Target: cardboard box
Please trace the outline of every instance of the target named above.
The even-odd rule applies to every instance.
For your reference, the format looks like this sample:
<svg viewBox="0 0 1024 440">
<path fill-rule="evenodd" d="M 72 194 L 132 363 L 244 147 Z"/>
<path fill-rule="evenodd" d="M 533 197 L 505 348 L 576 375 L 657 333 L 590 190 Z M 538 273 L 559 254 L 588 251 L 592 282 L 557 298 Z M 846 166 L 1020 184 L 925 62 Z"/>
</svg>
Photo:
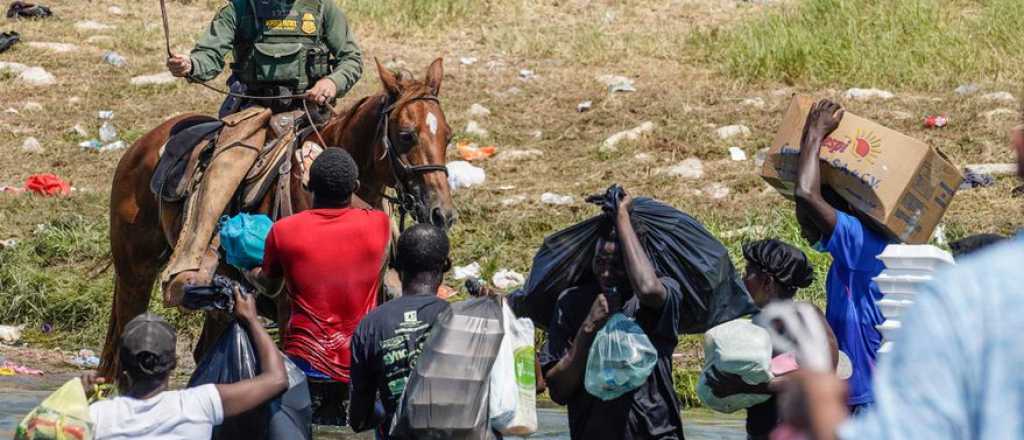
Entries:
<svg viewBox="0 0 1024 440">
<path fill-rule="evenodd" d="M 819 153 L 822 162 L 822 182 L 828 185 L 862 214 L 895 239 L 911 244 L 927 243 L 963 179 L 962 173 L 944 155 L 926 144 L 847 111 L 837 129 L 823 141 Z M 795 96 L 784 117 L 783 122 L 770 148 L 760 175 L 784 195 L 790 198 L 794 195 L 800 145 L 806 119 L 814 100 L 803 96 Z"/>
</svg>

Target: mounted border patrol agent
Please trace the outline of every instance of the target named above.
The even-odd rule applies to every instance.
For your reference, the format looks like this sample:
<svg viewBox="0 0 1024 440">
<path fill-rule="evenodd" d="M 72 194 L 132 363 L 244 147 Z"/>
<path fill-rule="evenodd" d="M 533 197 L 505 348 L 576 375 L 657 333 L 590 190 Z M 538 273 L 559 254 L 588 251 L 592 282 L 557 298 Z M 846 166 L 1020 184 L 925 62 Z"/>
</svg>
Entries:
<svg viewBox="0 0 1024 440">
<path fill-rule="evenodd" d="M 167 67 L 173 75 L 201 84 L 218 76 L 224 68 L 226 53 L 233 51 L 232 75 L 229 81 L 232 91 L 222 107 L 220 115 L 223 126 L 216 140 L 211 159 L 195 192 L 186 204 L 181 236 L 161 277 L 161 287 L 173 297 L 179 298 L 186 284 L 209 284 L 211 274 L 201 268 L 209 255 L 216 253 L 217 243 L 213 235 L 218 219 L 232 200 L 237 189 L 258 158 L 268 139 L 268 121 L 276 136 L 294 135 L 295 123 L 304 120 L 303 111 L 308 108 L 310 122 L 323 120 L 325 107 L 350 90 L 362 76 L 362 55 L 348 26 L 347 19 L 334 0 L 230 0 L 213 19 L 209 28 L 188 56 L 169 53 Z M 312 102 L 316 107 L 307 107 L 304 101 Z"/>
</svg>

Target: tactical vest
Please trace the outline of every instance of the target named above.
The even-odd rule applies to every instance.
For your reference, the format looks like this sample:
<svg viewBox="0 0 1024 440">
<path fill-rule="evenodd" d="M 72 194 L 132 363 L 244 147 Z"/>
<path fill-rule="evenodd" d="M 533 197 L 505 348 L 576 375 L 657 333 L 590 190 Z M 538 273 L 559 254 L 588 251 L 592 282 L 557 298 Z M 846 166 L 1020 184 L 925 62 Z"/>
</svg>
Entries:
<svg viewBox="0 0 1024 440">
<path fill-rule="evenodd" d="M 323 0 L 236 0 L 237 21 L 234 56 L 235 62 L 230 66 L 241 82 L 254 91 L 286 87 L 294 93 L 305 91 L 317 81 L 331 73 L 333 62 L 330 51 L 323 42 Z"/>
</svg>

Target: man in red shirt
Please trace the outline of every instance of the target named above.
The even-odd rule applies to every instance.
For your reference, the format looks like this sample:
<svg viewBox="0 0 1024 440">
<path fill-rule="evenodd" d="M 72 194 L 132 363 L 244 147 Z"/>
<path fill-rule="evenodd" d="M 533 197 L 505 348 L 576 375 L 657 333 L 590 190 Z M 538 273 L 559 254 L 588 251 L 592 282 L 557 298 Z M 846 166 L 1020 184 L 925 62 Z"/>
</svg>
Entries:
<svg viewBox="0 0 1024 440">
<path fill-rule="evenodd" d="M 290 306 L 279 319 L 284 326 L 283 351 L 308 375 L 314 410 L 314 423 L 325 425 L 345 425 L 351 355 L 350 340 L 361 319 L 375 306 L 386 252 L 390 237 L 390 221 L 385 212 L 351 207 L 353 195 L 358 186 L 358 169 L 350 155 L 340 148 L 329 148 L 314 161 L 310 169 L 309 188 L 314 197 L 313 208 L 282 219 L 275 223 L 267 236 L 263 266 L 249 277 L 258 280 L 270 291 L 276 291 L 282 281 L 286 284 Z"/>
</svg>

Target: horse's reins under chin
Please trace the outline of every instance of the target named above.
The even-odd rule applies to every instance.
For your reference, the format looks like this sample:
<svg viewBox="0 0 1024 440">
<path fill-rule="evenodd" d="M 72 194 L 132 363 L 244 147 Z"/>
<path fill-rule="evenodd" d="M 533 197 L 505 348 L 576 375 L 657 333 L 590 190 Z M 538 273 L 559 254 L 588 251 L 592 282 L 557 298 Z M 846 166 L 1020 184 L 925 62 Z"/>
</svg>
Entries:
<svg viewBox="0 0 1024 440">
<path fill-rule="evenodd" d="M 391 140 L 390 129 L 390 116 L 400 102 L 404 104 L 422 100 L 432 101 L 440 105 L 440 99 L 433 95 L 422 95 L 402 101 L 397 99 L 393 102 L 384 106 L 380 113 L 381 121 L 378 125 L 383 131 L 381 137 L 385 148 L 381 160 L 385 155 L 389 158 L 396 189 L 397 197 L 383 196 L 390 202 L 398 206 L 400 215 L 399 232 L 404 230 L 405 216 L 410 213 L 417 222 L 423 223 L 424 219 L 420 217 L 421 210 L 426 209 L 426 204 L 415 193 L 411 188 L 408 179 L 413 175 L 420 175 L 435 172 L 441 172 L 448 176 L 447 166 L 440 164 L 412 165 L 406 163 L 402 160 L 398 151 Z"/>
</svg>

